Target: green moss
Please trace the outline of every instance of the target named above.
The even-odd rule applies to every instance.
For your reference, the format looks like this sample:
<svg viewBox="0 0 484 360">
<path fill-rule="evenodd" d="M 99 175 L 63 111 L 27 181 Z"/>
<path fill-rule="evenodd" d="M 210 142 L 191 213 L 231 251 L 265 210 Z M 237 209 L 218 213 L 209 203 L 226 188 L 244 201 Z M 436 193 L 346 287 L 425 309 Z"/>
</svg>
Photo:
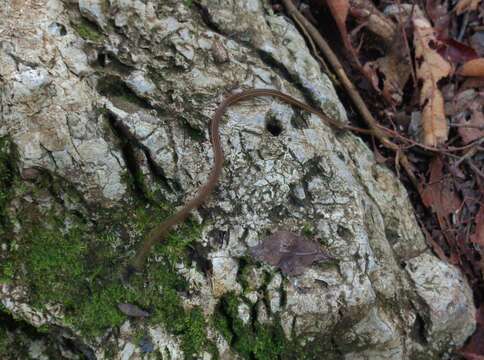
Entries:
<svg viewBox="0 0 484 360">
<path fill-rule="evenodd" d="M 185 280 L 176 275 L 176 270 L 171 267 L 175 264 L 169 260 L 173 254 L 181 249 L 168 243 L 166 246 L 159 246 L 155 251 L 157 255 L 165 254 L 166 264 L 150 263 L 148 269 L 149 282 L 154 285 L 149 292 L 145 292 L 144 306 L 148 308 L 154 308 L 153 313 L 149 320 L 152 324 L 163 323 L 169 332 L 180 337 L 185 355 L 186 359 L 194 359 L 199 352 L 209 346 L 210 342 L 207 340 L 205 320 L 202 310 L 196 307 L 188 310 L 184 310 L 178 291 L 187 291 L 188 285 Z M 173 241 L 174 237 L 170 237 L 168 241 Z"/>
<path fill-rule="evenodd" d="M 214 325 L 217 329 L 225 338 L 232 347 L 246 359 L 269 360 L 281 358 L 282 355 L 290 348 L 289 343 L 286 339 L 280 324 L 276 321 L 273 325 L 256 323 L 250 324 L 244 324 L 238 315 L 238 308 L 242 301 L 235 294 L 231 293 L 224 296 L 219 304 L 217 312 L 214 318 Z"/>
<path fill-rule="evenodd" d="M 309 223 L 304 223 L 302 230 L 303 235 L 307 237 L 313 237 L 315 234 L 315 229 L 313 225 Z"/>
<path fill-rule="evenodd" d="M 51 330 L 51 326 L 47 325 L 48 324 L 44 324 L 40 326 L 35 329 L 40 333 L 47 334 L 49 334 Z"/>
<path fill-rule="evenodd" d="M 85 334 L 92 336 L 97 336 L 102 334 L 106 328 L 119 326 L 126 320 L 126 316 L 119 311 L 117 307 L 118 303 L 126 302 L 129 297 L 133 298 L 133 294 L 125 290 L 122 286 L 114 284 L 105 288 L 100 289 L 87 298 L 87 301 L 83 301 L 73 315 L 68 318 L 68 321 L 72 323 Z"/>
<path fill-rule="evenodd" d="M 179 293 L 188 289 L 187 282 L 176 273 L 175 264 L 184 259 L 188 261 L 186 249 L 198 237 L 200 226 L 182 226 L 180 231 L 169 236 L 164 244 L 155 247 L 155 256 L 164 259 L 162 263 L 150 262 L 144 276 L 138 276 L 133 279 L 129 287 L 122 284 L 120 280 L 124 269 L 115 245 L 119 241 L 112 226 L 103 227 L 97 235 L 77 217 L 50 214 L 45 216 L 42 224 L 24 222 L 24 226 L 30 226 L 31 230 L 27 232 L 20 242 L 18 252 L 12 260 L 11 269 L 17 269 L 16 278 L 26 282 L 30 289 L 31 303 L 40 308 L 48 304 L 61 304 L 65 310 L 66 320 L 88 337 L 100 336 L 107 328 L 119 326 L 128 318 L 116 308 L 119 303 L 132 303 L 152 312 L 147 321 L 154 324 L 164 324 L 167 330 L 180 338 L 187 359 L 196 358 L 200 351 L 211 346 L 206 336 L 205 321 L 202 311 L 198 308 L 184 310 Z M 143 234 L 170 213 L 163 207 L 153 208 L 139 206 L 133 212 L 126 226 L 136 233 Z M 24 265 L 25 273 L 18 272 L 20 262 Z M 113 218 L 126 219 L 126 213 Z"/>
<path fill-rule="evenodd" d="M 72 25 L 77 32 L 83 39 L 88 40 L 95 42 L 100 42 L 103 40 L 104 36 L 103 34 L 99 32 L 98 28 L 93 24 L 84 19 L 80 19 L 82 20 L 78 23 Z"/>
<path fill-rule="evenodd" d="M 230 344 L 231 348 L 238 352 L 244 359 L 268 360 L 283 359 L 289 359 L 312 360 L 329 358 L 325 350 L 329 348 L 325 345 L 321 339 L 317 339 L 311 343 L 307 343 L 308 338 L 300 339 L 294 339 L 290 341 L 286 338 L 280 323 L 280 319 L 275 316 L 273 320 L 272 324 L 261 324 L 255 320 L 251 323 L 246 324 L 239 318 L 238 309 L 242 303 L 251 306 L 251 312 L 255 313 L 257 305 L 251 305 L 241 296 L 230 293 L 222 297 L 216 309 L 216 312 L 213 318 L 213 325 L 226 340 Z M 301 343 L 305 343 L 304 347 Z"/>
<path fill-rule="evenodd" d="M 216 347 L 206 338 L 206 322 L 201 308 L 185 309 L 179 293 L 189 291 L 186 280 L 177 274 L 176 265 L 180 262 L 190 263 L 189 250 L 200 234 L 201 226 L 188 222 L 170 235 L 163 244 L 156 246 L 143 275 L 136 275 L 127 286 L 121 280 L 127 259 L 133 255 L 126 252 L 133 244 L 133 235 L 138 243 L 148 231 L 172 213 L 173 209 L 166 205 L 147 206 L 144 201 L 134 202 L 114 210 L 82 210 L 83 200 L 68 184 L 47 174 L 41 174 L 35 182 L 21 182 L 16 174 L 11 145 L 6 139 L 0 137 L 0 230 L 9 231 L 8 204 L 16 197 L 16 221 L 21 228 L 21 232 L 9 232 L 7 251 L 0 253 L 0 279 L 29 289 L 30 304 L 42 310 L 48 305 L 61 305 L 66 321 L 88 338 L 99 336 L 109 328 L 121 325 L 128 317 L 117 308 L 118 303 L 129 303 L 134 304 L 150 312 L 151 316 L 146 319 L 138 319 L 142 323 L 163 324 L 170 333 L 179 337 L 187 359 L 199 358 L 199 354 L 204 350 L 216 354 Z M 0 326 L 0 345 L 5 347 L 4 332 Z M 74 211 L 69 211 L 66 205 L 74 203 L 80 206 Z M 46 326 L 45 332 L 52 331 Z"/>
<path fill-rule="evenodd" d="M 10 283 L 12 280 L 14 276 L 15 272 L 13 263 L 5 260 L 0 266 L 0 282 Z"/>
<path fill-rule="evenodd" d="M 177 320 L 174 326 L 182 336 L 182 346 L 185 352 L 185 356 L 188 358 L 196 358 L 197 353 L 201 350 L 208 341 L 205 329 L 205 319 L 200 308 L 196 308 L 191 310 L 183 316 Z"/>
<path fill-rule="evenodd" d="M 87 253 L 87 248 L 83 234 L 86 230 L 79 226 L 72 227 L 64 235 L 61 224 L 48 224 L 47 227 L 38 227 L 31 230 L 27 235 L 25 240 L 29 247 L 22 247 L 20 252 L 27 270 L 29 283 L 37 304 L 44 304 L 48 302 L 59 302 L 67 306 L 74 305 L 75 297 L 79 292 L 77 288 L 73 288 L 72 284 L 80 284 L 86 271 L 85 257 Z"/>
<path fill-rule="evenodd" d="M 257 271 L 252 259 L 248 257 L 240 257 L 239 260 L 239 270 L 237 278 L 237 282 L 240 283 L 245 292 L 249 292 L 252 291 L 257 290 L 257 283 L 253 281 L 254 277 Z"/>
</svg>

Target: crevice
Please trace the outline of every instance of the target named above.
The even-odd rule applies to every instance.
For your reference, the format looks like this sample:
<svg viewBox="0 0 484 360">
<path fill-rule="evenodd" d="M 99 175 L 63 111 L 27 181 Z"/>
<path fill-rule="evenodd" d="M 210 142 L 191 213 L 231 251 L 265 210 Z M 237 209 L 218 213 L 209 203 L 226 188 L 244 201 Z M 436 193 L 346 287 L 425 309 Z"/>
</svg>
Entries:
<svg viewBox="0 0 484 360">
<path fill-rule="evenodd" d="M 189 259 L 196 264 L 196 268 L 206 276 L 209 277 L 212 272 L 212 263 L 209 259 L 209 249 L 203 246 L 197 242 L 194 243 L 187 247 L 187 254 Z"/>
<path fill-rule="evenodd" d="M 143 174 L 136 158 L 135 148 L 141 150 L 146 158 L 149 169 L 155 178 L 160 181 L 161 185 L 168 190 L 173 191 L 165 175 L 163 170 L 152 158 L 150 150 L 136 139 L 130 132 L 126 125 L 123 124 L 114 113 L 107 111 L 107 118 L 110 125 L 120 142 L 121 152 L 125 161 L 128 171 L 131 175 L 135 193 L 145 201 L 151 201 L 147 195 L 146 185 L 143 180 Z"/>
<path fill-rule="evenodd" d="M 66 213 L 70 213 L 76 216 L 81 220 L 89 219 L 88 212 L 93 206 L 88 203 L 80 191 L 72 184 L 63 178 L 45 169 L 39 169 L 39 177 L 36 181 L 38 187 L 45 187 L 56 203 L 66 211 Z M 71 208 L 66 203 L 68 197 L 71 198 L 75 198 L 75 202 L 82 205 L 80 208 Z M 69 197 L 65 195 L 69 193 Z M 84 209 L 85 213 L 82 213 Z"/>
<path fill-rule="evenodd" d="M 418 343 L 422 345 L 426 345 L 428 343 L 426 337 L 426 325 L 425 321 L 422 317 L 418 312 L 416 312 L 416 316 L 411 331 L 411 337 Z"/>
<path fill-rule="evenodd" d="M 265 125 L 266 129 L 272 136 L 276 137 L 280 135 L 281 135 L 284 130 L 284 128 L 282 124 L 279 120 L 272 117 L 268 119 L 267 119 Z"/>
<path fill-rule="evenodd" d="M 332 348 L 332 352 L 340 358 L 343 359 L 345 358 L 345 354 L 340 348 L 334 336 L 330 338 L 330 344 Z"/>
<path fill-rule="evenodd" d="M 266 51 L 258 49 L 253 49 L 257 54 L 262 62 L 267 66 L 273 70 L 278 73 L 281 78 L 292 84 L 301 91 L 305 95 L 300 85 L 300 80 L 291 74 L 287 68 L 280 62 L 275 59 L 271 54 Z M 251 46 L 251 44 L 247 44 L 245 45 Z"/>
<path fill-rule="evenodd" d="M 80 355 L 81 359 L 90 360 L 96 360 L 97 358 L 94 351 L 87 345 L 82 342 L 72 331 L 58 326 L 52 326 L 52 333 L 57 342 L 65 348 L 69 349 L 75 354 Z"/>
<path fill-rule="evenodd" d="M 12 351 L 14 347 L 21 351 L 18 345 L 20 345 L 22 334 L 31 342 L 36 341 L 42 341 L 49 345 L 45 352 L 52 358 L 59 359 L 65 358 L 63 355 L 66 349 L 79 359 L 84 360 L 96 360 L 95 354 L 89 347 L 79 340 L 73 335 L 65 336 L 68 330 L 64 328 L 56 326 L 44 326 L 42 332 L 36 327 L 24 320 L 19 318 L 15 318 L 9 313 L 0 311 L 0 329 L 2 328 L 14 335 L 13 340 Z M 0 354 L 3 355 L 16 355 L 12 352 L 11 354 Z"/>
<path fill-rule="evenodd" d="M 266 52 L 262 50 L 256 50 L 261 60 L 266 66 L 270 67 L 273 71 L 277 72 L 279 76 L 295 87 L 301 94 L 307 104 L 313 108 L 322 110 L 320 105 L 314 98 L 314 94 L 302 84 L 300 78 L 290 73 L 288 69 L 280 62 L 273 58 L 272 54 Z M 308 124 L 306 120 L 301 121 L 301 128 L 305 128 L 304 123 Z M 296 124 L 296 123 L 291 118 L 291 123 Z"/>
<path fill-rule="evenodd" d="M 194 1 L 194 3 L 193 3 L 197 9 L 203 22 L 207 27 L 209 29 L 216 33 L 225 37 L 227 36 L 213 20 L 211 16 L 206 7 L 205 7 L 200 3 L 198 1 Z"/>
<path fill-rule="evenodd" d="M 232 349 L 237 340 L 237 336 L 234 327 L 234 320 L 232 317 L 228 308 L 227 300 L 224 296 L 216 306 L 215 311 L 220 320 L 218 321 L 224 321 L 226 326 L 225 331 L 229 331 L 231 334 L 223 334 L 225 339 Z"/>
<path fill-rule="evenodd" d="M 106 75 L 98 80 L 97 89 L 100 94 L 108 98 L 118 107 L 128 112 L 132 112 L 123 105 L 123 103 L 130 103 L 140 108 L 149 110 L 153 109 L 150 103 L 145 99 L 140 97 L 135 93 L 126 85 L 121 77 L 114 75 Z"/>
<path fill-rule="evenodd" d="M 39 141 L 39 146 L 44 150 L 49 158 L 52 162 L 54 166 L 56 171 L 59 169 L 58 165 L 51 151 L 40 142 Z"/>
<path fill-rule="evenodd" d="M 290 123 L 295 129 L 300 130 L 308 129 L 309 127 L 309 123 L 305 116 L 305 115 L 300 109 L 296 108 L 292 110 L 296 113 L 291 117 L 290 122 Z"/>
<path fill-rule="evenodd" d="M 206 140 L 205 133 L 200 129 L 192 126 L 186 119 L 182 119 L 181 124 L 182 127 L 186 134 L 193 140 L 197 142 L 202 142 Z"/>
<path fill-rule="evenodd" d="M 112 51 L 104 50 L 99 52 L 96 61 L 97 65 L 104 73 L 109 74 L 115 73 L 120 74 L 128 74 L 136 68 L 132 64 L 122 62 Z"/>
<path fill-rule="evenodd" d="M 142 180 L 142 172 L 136 159 L 136 155 L 129 138 L 131 136 L 123 126 L 121 122 L 117 120 L 110 112 L 107 117 L 113 131 L 117 137 L 120 143 L 120 150 L 124 159 L 127 169 L 132 179 L 132 183 L 134 192 L 145 201 L 148 201 L 146 194 L 145 184 Z"/>
<path fill-rule="evenodd" d="M 79 158 L 79 163 L 80 161 L 81 165 L 85 165 L 84 164 L 82 160 L 82 157 L 75 143 L 75 132 L 72 130 L 70 122 L 66 116 L 66 126 L 68 130 L 69 134 L 70 142 L 75 152 Z M 74 158 L 73 161 L 73 162 L 77 162 Z M 68 113 L 64 108 L 63 110 L 67 113 Z"/>
</svg>

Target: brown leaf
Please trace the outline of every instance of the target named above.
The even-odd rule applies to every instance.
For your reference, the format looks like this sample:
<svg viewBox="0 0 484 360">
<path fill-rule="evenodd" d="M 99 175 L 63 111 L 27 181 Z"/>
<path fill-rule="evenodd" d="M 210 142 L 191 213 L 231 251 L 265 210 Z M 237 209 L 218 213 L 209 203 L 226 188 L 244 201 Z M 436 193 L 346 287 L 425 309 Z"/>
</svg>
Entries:
<svg viewBox="0 0 484 360">
<path fill-rule="evenodd" d="M 438 50 L 441 55 L 447 60 L 453 63 L 464 63 L 471 60 L 478 58 L 478 55 L 475 50 L 471 47 L 454 39 L 450 38 L 439 38 L 442 43 Z"/>
<path fill-rule="evenodd" d="M 349 0 L 350 6 L 349 11 L 352 17 L 356 19 L 360 23 L 364 23 L 367 29 L 381 38 L 385 44 L 391 44 L 395 35 L 396 27 L 395 23 L 390 18 L 384 14 L 376 7 L 372 1 L 368 0 Z"/>
<path fill-rule="evenodd" d="M 451 66 L 435 49 L 435 45 L 438 41 L 435 35 L 435 33 L 428 20 L 423 17 L 416 16 L 413 18 L 414 30 L 414 38 L 415 52 L 417 67 L 417 77 L 422 82 L 422 86 L 420 94 L 420 104 L 422 107 L 422 126 L 424 133 L 423 143 L 429 146 L 436 146 L 446 141 L 448 136 L 448 128 L 444 111 L 444 104 L 442 94 L 438 87 L 438 81 L 448 76 L 451 71 Z"/>
<path fill-rule="evenodd" d="M 135 317 L 147 317 L 151 315 L 137 306 L 132 304 L 125 303 L 121 303 L 119 304 L 118 305 L 118 309 L 124 314 L 128 316 Z"/>
<path fill-rule="evenodd" d="M 430 175 L 429 182 L 423 187 L 423 191 L 421 191 L 422 200 L 425 206 L 429 207 L 442 218 L 445 218 L 449 215 L 455 212 L 460 208 L 461 202 L 455 191 L 452 183 L 443 177 L 443 168 L 444 164 L 442 158 L 439 156 L 433 159 L 430 165 Z"/>
<path fill-rule="evenodd" d="M 394 40 L 394 42 L 387 55 L 371 62 L 367 62 L 364 66 L 364 71 L 374 88 L 379 92 L 381 92 L 384 97 L 390 104 L 395 105 L 400 103 L 402 99 L 403 89 L 411 73 L 410 62 L 406 57 L 406 53 L 402 50 L 404 46 L 401 36 Z M 383 84 L 383 88 L 379 88 L 379 84 Z"/>
<path fill-rule="evenodd" d="M 473 89 L 467 89 L 450 95 L 450 100 L 447 104 L 446 111 L 446 115 L 454 117 L 465 116 L 469 113 L 469 109 L 473 106 L 474 103 L 477 103 L 479 95 L 478 92 Z"/>
<path fill-rule="evenodd" d="M 328 6 L 335 21 L 341 36 L 347 49 L 352 51 L 352 46 L 350 42 L 346 26 L 346 21 L 348 13 L 349 7 L 348 0 L 326 0 L 327 6 Z"/>
<path fill-rule="evenodd" d="M 461 76 L 476 77 L 484 77 L 484 58 L 480 58 L 476 59 L 470 60 L 463 64 L 462 68 L 460 69 L 459 73 Z"/>
<path fill-rule="evenodd" d="M 430 246 L 434 252 L 442 261 L 449 262 L 449 259 L 445 252 L 440 245 L 429 232 L 424 224 L 418 219 L 417 220 L 419 223 L 420 227 L 423 232 L 427 242 Z"/>
<path fill-rule="evenodd" d="M 477 329 L 471 337 L 467 345 L 458 352 L 463 355 L 466 359 L 473 360 L 484 360 L 484 305 L 481 305 L 477 310 L 476 315 Z"/>
<path fill-rule="evenodd" d="M 262 243 L 250 249 L 252 256 L 271 265 L 279 267 L 284 274 L 291 275 L 299 275 L 303 273 L 306 268 L 315 262 L 332 259 L 332 257 L 322 251 L 321 246 L 316 242 L 305 237 L 297 235 L 288 231 L 277 231 L 264 240 Z"/>
<path fill-rule="evenodd" d="M 459 125 L 464 125 L 468 127 L 461 126 L 458 128 L 458 132 L 462 139 L 464 144 L 467 144 L 476 140 L 484 137 L 484 115 L 481 107 L 480 110 L 472 110 L 472 114 L 469 121 L 462 120 Z"/>
<path fill-rule="evenodd" d="M 476 10 L 477 9 L 480 2 L 480 0 L 460 0 L 457 4 L 454 9 L 458 15 L 462 14 L 463 12 Z"/>
</svg>

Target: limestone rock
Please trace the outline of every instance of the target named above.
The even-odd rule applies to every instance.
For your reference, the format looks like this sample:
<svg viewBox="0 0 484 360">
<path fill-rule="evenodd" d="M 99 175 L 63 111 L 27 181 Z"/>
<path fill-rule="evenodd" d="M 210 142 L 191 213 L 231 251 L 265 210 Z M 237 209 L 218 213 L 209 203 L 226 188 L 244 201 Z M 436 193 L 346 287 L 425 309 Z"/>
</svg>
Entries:
<svg viewBox="0 0 484 360">
<path fill-rule="evenodd" d="M 217 104 L 230 92 L 250 88 L 273 88 L 320 106 L 326 114 L 343 122 L 347 117 L 328 78 L 322 73 L 293 25 L 259 0 L 203 0 L 196 7 L 184 1 L 0 0 L 0 208 L 0 311 L 54 336 L 55 345 L 33 342 L 29 350 L 40 358 L 54 347 L 65 357 L 81 355 L 90 359 L 148 359 L 157 356 L 173 359 L 303 358 L 314 359 L 440 359 L 464 342 L 476 327 L 470 287 L 458 269 L 437 259 L 429 250 L 415 220 L 404 188 L 389 170 L 376 163 L 365 143 L 349 133 L 335 133 L 324 121 L 272 98 L 253 99 L 233 105 L 224 117 L 220 132 L 226 157 L 223 174 L 217 189 L 187 223 L 179 226 L 153 251 L 144 274 L 124 283 L 122 272 L 145 233 L 189 199 L 207 179 L 213 159 L 208 126 Z M 251 257 L 249 249 L 280 229 L 312 238 L 331 254 L 332 261 L 310 263 L 300 275 L 289 275 Z M 129 319 L 116 307 L 123 302 L 148 310 L 148 318 Z M 225 56 L 220 61 L 217 44 L 223 44 Z"/>
</svg>

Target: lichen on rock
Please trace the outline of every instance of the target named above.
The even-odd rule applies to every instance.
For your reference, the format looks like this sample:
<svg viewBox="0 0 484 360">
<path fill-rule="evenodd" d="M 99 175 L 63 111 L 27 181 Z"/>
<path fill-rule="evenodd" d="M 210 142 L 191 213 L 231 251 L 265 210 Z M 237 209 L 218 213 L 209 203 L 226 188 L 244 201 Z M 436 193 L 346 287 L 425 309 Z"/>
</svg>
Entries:
<svg viewBox="0 0 484 360">
<path fill-rule="evenodd" d="M 233 90 L 252 88 L 275 88 L 321 108 L 329 115 L 345 122 L 345 112 L 329 82 L 293 25 L 260 0 L 201 1 L 196 5 L 183 1 L 152 1 L 0 0 L 0 129 L 0 313 L 14 325 L 0 326 L 0 358 L 13 359 L 23 355 L 9 349 L 14 333 L 37 331 L 26 351 L 41 356 L 84 357 L 90 359 L 295 359 L 419 359 L 439 359 L 463 343 L 475 327 L 471 290 L 458 269 L 437 259 L 429 250 L 415 220 L 403 186 L 389 170 L 377 164 L 365 143 L 349 133 L 336 133 L 324 121 L 272 98 L 252 99 L 229 108 L 220 132 L 226 159 L 220 184 L 206 203 L 153 250 L 143 274 L 134 276 L 128 284 L 123 278 L 123 269 L 148 231 L 172 213 L 206 181 L 213 158 L 207 127 L 218 103 Z M 331 262 L 304 262 L 304 270 L 291 275 L 252 257 L 249 250 L 280 229 L 310 238 L 331 254 Z M 150 315 L 134 319 L 119 310 L 118 304 L 133 304 Z"/>
</svg>

